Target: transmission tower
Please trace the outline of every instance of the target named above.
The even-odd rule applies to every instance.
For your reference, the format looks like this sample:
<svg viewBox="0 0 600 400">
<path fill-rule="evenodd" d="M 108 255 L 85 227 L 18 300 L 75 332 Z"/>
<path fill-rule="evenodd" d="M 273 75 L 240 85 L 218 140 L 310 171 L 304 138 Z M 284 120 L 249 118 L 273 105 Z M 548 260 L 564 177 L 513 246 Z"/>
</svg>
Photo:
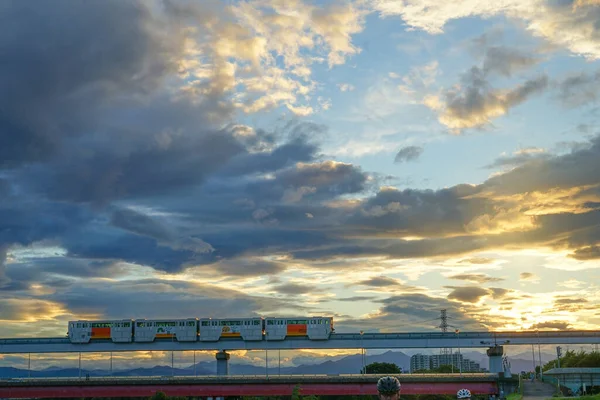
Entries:
<svg viewBox="0 0 600 400">
<path fill-rule="evenodd" d="M 447 333 L 448 326 L 447 321 L 447 309 L 442 309 L 441 312 L 440 318 L 441 322 L 439 326 L 437 326 L 441 329 L 442 333 Z M 449 348 L 441 348 L 440 350 L 440 354 L 442 362 L 447 362 L 451 360 L 449 360 L 451 352 Z"/>
</svg>

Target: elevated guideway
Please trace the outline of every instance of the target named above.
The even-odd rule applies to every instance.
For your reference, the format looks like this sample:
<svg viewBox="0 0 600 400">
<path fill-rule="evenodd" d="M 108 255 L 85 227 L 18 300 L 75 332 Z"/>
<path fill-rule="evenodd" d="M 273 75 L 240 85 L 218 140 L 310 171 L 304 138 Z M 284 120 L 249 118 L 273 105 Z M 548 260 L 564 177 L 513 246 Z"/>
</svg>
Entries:
<svg viewBox="0 0 600 400">
<path fill-rule="evenodd" d="M 329 340 L 311 340 L 301 337 L 291 337 L 284 340 L 272 341 L 247 341 L 237 338 L 228 338 L 213 342 L 178 342 L 171 339 L 159 339 L 149 343 L 114 343 L 109 340 L 99 340 L 86 344 L 72 344 L 68 338 L 24 338 L 0 339 L 0 354 L 33 353 L 117 352 L 138 351 L 196 351 L 273 350 L 320 349 L 380 349 L 439 348 L 489 348 L 505 345 L 558 344 L 575 345 L 600 343 L 600 331 L 523 331 L 519 332 L 468 332 L 452 333 L 430 332 L 395 333 L 340 333 L 332 334 Z"/>
</svg>

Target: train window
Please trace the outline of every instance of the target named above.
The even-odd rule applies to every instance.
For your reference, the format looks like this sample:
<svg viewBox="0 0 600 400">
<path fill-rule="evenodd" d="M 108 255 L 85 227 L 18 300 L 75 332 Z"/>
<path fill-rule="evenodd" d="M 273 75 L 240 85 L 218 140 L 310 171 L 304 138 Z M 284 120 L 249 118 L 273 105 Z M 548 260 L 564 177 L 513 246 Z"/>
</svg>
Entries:
<svg viewBox="0 0 600 400">
<path fill-rule="evenodd" d="M 253 323 L 253 325 L 260 325 L 260 321 L 256 320 L 254 320 Z"/>
<path fill-rule="evenodd" d="M 271 320 L 267 320 L 267 325 L 273 325 L 274 323 L 272 322 L 275 322 Z"/>
</svg>

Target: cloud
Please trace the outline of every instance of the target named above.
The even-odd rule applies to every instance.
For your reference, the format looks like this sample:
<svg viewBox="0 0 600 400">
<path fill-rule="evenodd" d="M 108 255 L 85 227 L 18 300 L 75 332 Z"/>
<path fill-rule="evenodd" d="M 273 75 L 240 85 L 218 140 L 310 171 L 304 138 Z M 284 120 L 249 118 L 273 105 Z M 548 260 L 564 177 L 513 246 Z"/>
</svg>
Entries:
<svg viewBox="0 0 600 400">
<path fill-rule="evenodd" d="M 473 286 L 468 287 L 450 287 L 454 290 L 448 295 L 448 299 L 455 300 L 462 302 L 471 303 L 477 303 L 483 298 L 490 295 L 490 291 L 484 288 Z"/>
<path fill-rule="evenodd" d="M 543 322 L 537 323 L 532 325 L 529 329 L 539 329 L 548 330 L 546 329 L 554 330 L 558 330 L 562 331 L 564 330 L 568 330 L 571 328 L 571 324 L 569 322 L 559 321 L 545 321 L 547 322 Z"/>
<path fill-rule="evenodd" d="M 247 295 L 239 291 L 224 289 L 209 285 L 173 280 L 140 279 L 135 281 L 114 282 L 110 285 L 99 285 L 92 281 L 78 283 L 51 295 L 46 296 L 48 300 L 61 304 L 73 314 L 77 316 L 84 315 L 118 319 L 148 316 L 154 318 L 186 318 L 192 316 L 201 316 L 214 317 L 233 314 L 251 316 L 270 312 L 284 306 L 302 313 L 303 307 L 286 300 Z M 198 304 L 202 304 L 202 314 L 198 310 Z M 152 304 L 152 310 L 148 309 L 148 304 Z"/>
<path fill-rule="evenodd" d="M 459 87 L 445 91 L 441 96 L 429 95 L 424 100 L 424 104 L 433 110 L 439 112 L 439 121 L 454 133 L 461 133 L 463 129 L 474 128 L 482 128 L 491 124 L 492 119 L 505 115 L 512 108 L 522 103 L 533 95 L 543 91 L 548 85 L 548 79 L 545 75 L 529 80 L 518 86 L 507 90 L 500 90 L 492 88 L 487 80 L 484 71 L 477 67 L 472 67 L 462 78 L 462 83 Z"/>
<path fill-rule="evenodd" d="M 592 60 L 600 58 L 600 45 L 598 39 L 600 31 L 596 24 L 600 10 L 588 1 L 578 2 L 569 1 L 559 2 L 548 0 L 511 0 L 500 3 L 489 2 L 482 0 L 461 3 L 457 6 L 439 2 L 435 0 L 410 0 L 403 2 L 399 2 L 392 0 L 373 0 L 373 7 L 382 17 L 399 16 L 412 29 L 420 29 L 432 34 L 442 34 L 445 25 L 452 20 L 477 16 L 483 18 L 499 15 L 504 15 L 518 21 L 524 21 L 527 30 L 535 36 L 541 37 L 554 44 L 568 49 L 575 54 L 584 56 Z"/>
<path fill-rule="evenodd" d="M 349 91 L 353 91 L 355 88 L 352 84 L 344 83 L 337 85 L 340 90 L 340 91 L 345 92 Z"/>
<path fill-rule="evenodd" d="M 550 158 L 550 156 L 545 149 L 534 147 L 529 147 L 518 150 L 511 155 L 503 155 L 499 157 L 490 164 L 484 167 L 490 169 L 501 167 L 513 167 L 517 166 L 533 161 L 541 159 L 545 159 Z"/>
<path fill-rule="evenodd" d="M 520 272 L 519 279 L 522 281 L 537 281 L 540 279 L 535 274 L 528 272 L 522 272 L 521 274 Z"/>
<path fill-rule="evenodd" d="M 424 149 L 419 146 L 408 146 L 401 149 L 396 155 L 394 161 L 396 163 L 400 163 L 405 162 L 414 161 L 418 159 L 422 153 Z"/>
<path fill-rule="evenodd" d="M 358 284 L 363 285 L 377 287 L 393 286 L 398 284 L 398 281 L 396 279 L 385 277 L 376 277 L 366 280 L 358 282 L 360 283 Z"/>
<path fill-rule="evenodd" d="M 317 84 L 311 78 L 311 64 L 327 61 L 330 68 L 344 63 L 346 58 L 359 53 L 360 49 L 352 43 L 352 35 L 362 32 L 365 11 L 348 2 L 335 2 L 325 7 L 317 7 L 308 2 L 295 0 L 287 2 L 243 2 L 221 9 L 211 9 L 207 3 L 194 4 L 170 2 L 167 9 L 177 23 L 188 20 L 193 34 L 188 36 L 190 57 L 183 63 L 186 77 L 192 78 L 186 90 L 193 94 L 204 93 L 221 81 L 222 92 L 228 94 L 236 108 L 252 113 L 283 106 L 297 115 L 308 115 L 315 111 L 308 101 Z M 197 26 L 197 20 L 204 21 L 201 30 Z"/>
<path fill-rule="evenodd" d="M 489 264 L 493 262 L 494 260 L 490 258 L 478 257 L 474 257 L 472 258 L 464 259 L 459 261 L 459 263 L 465 264 Z"/>
<path fill-rule="evenodd" d="M 600 259 L 600 246 L 590 246 L 584 247 L 576 250 L 569 256 L 578 260 L 593 260 Z"/>
<path fill-rule="evenodd" d="M 452 279 L 461 280 L 465 280 L 470 282 L 483 284 L 483 283 L 503 281 L 505 279 L 492 277 L 484 274 L 456 274 L 458 275 L 453 275 L 448 278 Z"/>
<path fill-rule="evenodd" d="M 0 320 L 4 321 L 19 322 L 27 322 L 45 320 L 51 320 L 64 313 L 65 311 L 60 304 L 54 302 L 28 298 L 0 298 Z"/>
<path fill-rule="evenodd" d="M 226 276 L 240 276 L 249 277 L 253 276 L 260 277 L 276 275 L 286 270 L 286 265 L 282 263 L 262 260 L 234 259 L 235 260 L 222 261 L 211 266 L 221 275 Z"/>
<path fill-rule="evenodd" d="M 538 57 L 532 54 L 531 52 L 527 53 L 518 49 L 510 48 L 502 46 L 493 46 L 486 49 L 483 64 L 483 71 L 487 74 L 494 73 L 508 77 L 512 76 L 515 72 L 526 69 L 534 65 L 540 61 Z"/>
<path fill-rule="evenodd" d="M 315 292 L 315 286 L 293 283 L 285 283 L 287 284 L 278 285 L 273 288 L 279 293 L 289 295 L 296 295 L 307 294 Z"/>
<path fill-rule="evenodd" d="M 559 98 L 563 104 L 568 107 L 576 107 L 596 102 L 598 98 L 598 93 L 600 90 L 600 71 L 598 71 L 594 74 L 588 74 L 582 73 L 577 75 L 573 75 L 565 79 L 559 83 Z"/>
<path fill-rule="evenodd" d="M 587 301 L 586 299 L 582 298 L 566 298 L 563 297 L 555 299 L 555 304 L 559 305 L 572 304 L 577 304 L 586 303 Z"/>
<path fill-rule="evenodd" d="M 150 28 L 157 21 L 143 4 L 111 1 L 90 5 L 76 4 L 66 1 L 59 1 L 52 5 L 44 4 L 33 7 L 22 2 L 10 2 L 3 7 L 3 14 L 7 22 L 0 27 L 0 36 L 5 38 L 3 54 L 6 60 L 0 67 L 0 92 L 11 93 L 10 102 L 5 96 L 0 101 L 0 167 L 13 166 L 49 158 L 58 150 L 64 140 L 82 133 L 94 119 L 91 110 L 122 95 L 143 97 L 156 89 L 165 76 L 176 71 L 176 62 L 181 50 L 177 32 L 162 36 Z M 38 40 L 42 36 L 47 44 L 41 45 Z"/>
</svg>

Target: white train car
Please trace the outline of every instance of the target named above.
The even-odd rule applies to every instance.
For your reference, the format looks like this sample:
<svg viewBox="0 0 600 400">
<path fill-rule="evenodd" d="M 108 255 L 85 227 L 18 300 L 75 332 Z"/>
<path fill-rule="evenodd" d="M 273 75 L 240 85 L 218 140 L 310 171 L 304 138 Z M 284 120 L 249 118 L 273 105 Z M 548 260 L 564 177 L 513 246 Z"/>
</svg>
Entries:
<svg viewBox="0 0 600 400">
<path fill-rule="evenodd" d="M 259 317 L 255 318 L 242 318 L 218 319 L 204 318 L 199 320 L 199 341 L 217 341 L 222 338 L 238 337 L 248 341 L 259 341 L 263 339 L 263 319 Z"/>
<path fill-rule="evenodd" d="M 170 338 L 182 342 L 197 341 L 198 337 L 198 318 L 190 318 L 188 319 L 158 320 L 150 320 L 142 319 L 135 320 L 134 338 L 135 342 L 152 342 L 158 338 Z"/>
<path fill-rule="evenodd" d="M 312 340 L 324 340 L 328 339 L 334 330 L 333 317 L 298 317 L 276 318 L 267 317 L 265 320 L 265 340 L 283 340 L 287 337 L 300 336 L 306 336 Z"/>
<path fill-rule="evenodd" d="M 76 321 L 69 321 L 68 326 L 68 337 L 72 343 L 88 343 L 93 340 L 110 339 L 114 342 L 119 343 L 127 343 L 133 341 L 133 320 L 113 320 L 91 321 L 84 320 Z"/>
</svg>

